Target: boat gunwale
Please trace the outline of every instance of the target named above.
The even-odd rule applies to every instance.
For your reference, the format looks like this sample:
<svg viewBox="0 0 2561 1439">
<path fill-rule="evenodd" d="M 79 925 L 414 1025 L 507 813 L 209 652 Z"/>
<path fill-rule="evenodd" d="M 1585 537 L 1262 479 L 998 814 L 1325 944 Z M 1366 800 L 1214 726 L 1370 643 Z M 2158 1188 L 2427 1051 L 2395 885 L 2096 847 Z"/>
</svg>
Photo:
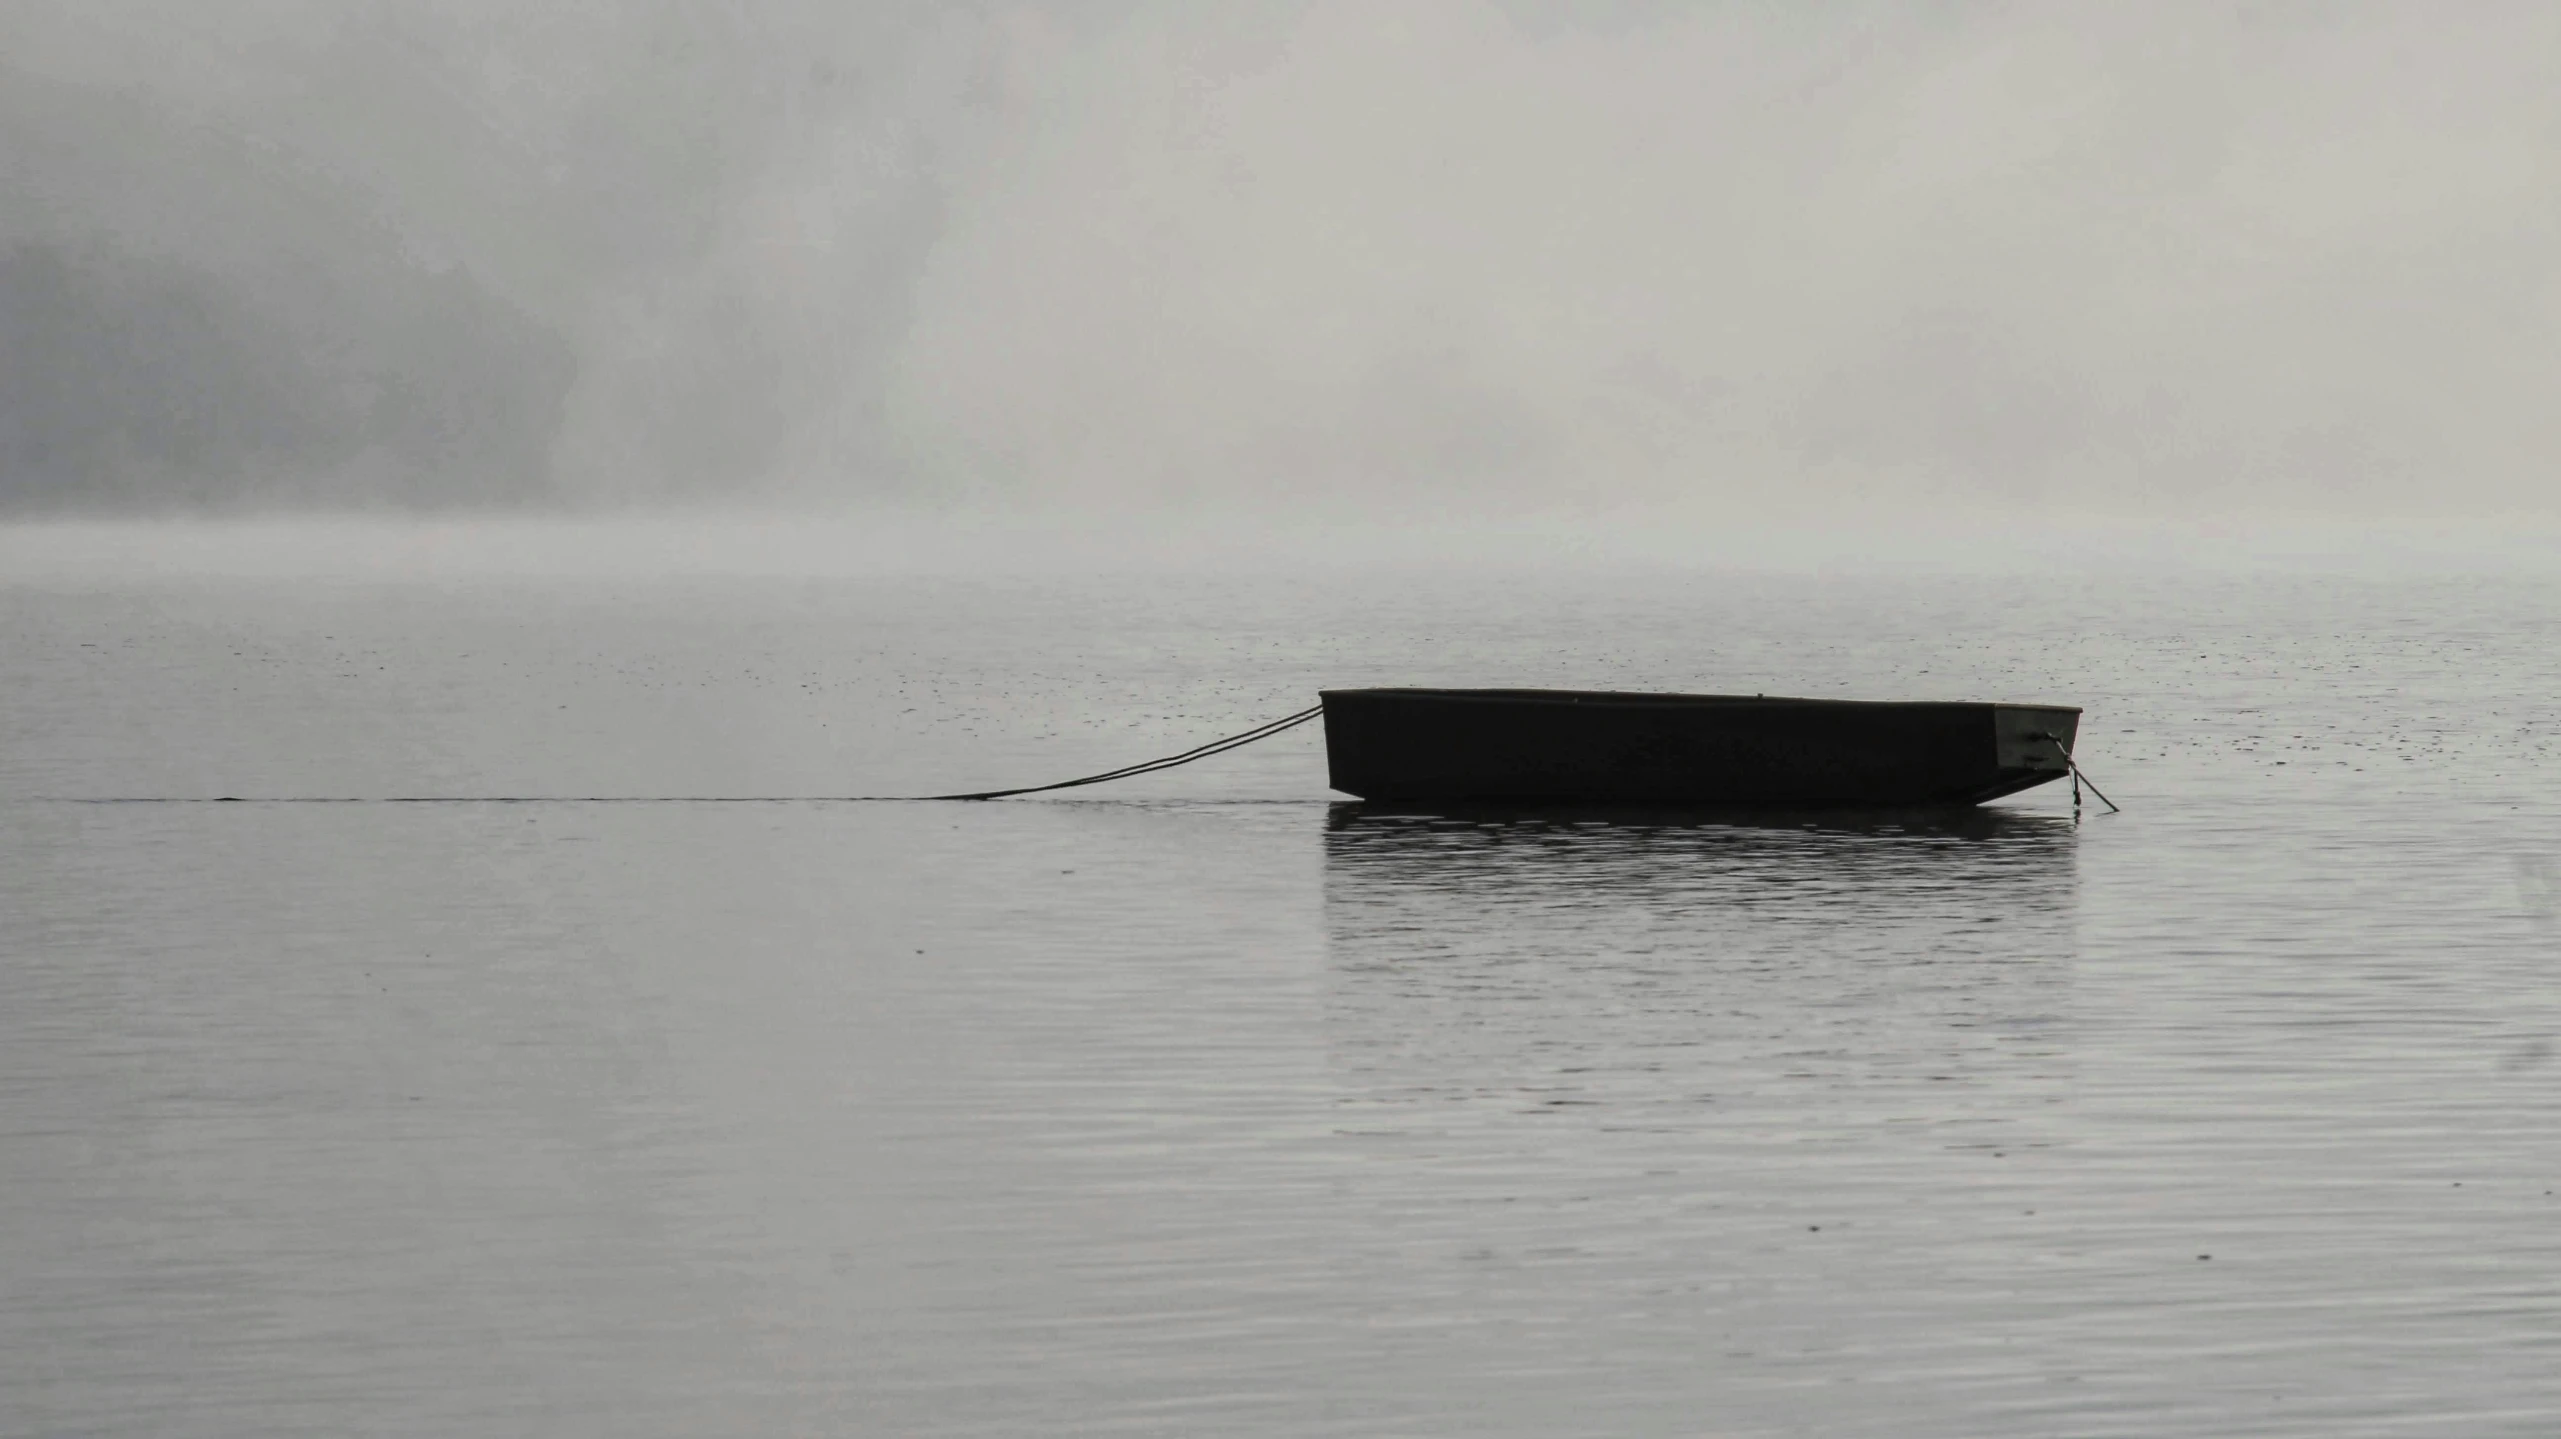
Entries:
<svg viewBox="0 0 2561 1439">
<path fill-rule="evenodd" d="M 1320 698 L 1330 702 L 1335 696 L 1384 697 L 1434 700 L 1457 703 L 1514 704 L 1530 703 L 1569 707 L 1591 704 L 1635 708 L 1715 707 L 1768 705 L 1911 709 L 1980 709 L 1989 708 L 2039 710 L 2082 714 L 2081 706 L 2025 701 L 1865 700 L 1768 695 L 1749 696 L 1681 693 L 1536 689 L 1460 689 L 1425 687 L 1367 687 L 1319 691 Z"/>
</svg>

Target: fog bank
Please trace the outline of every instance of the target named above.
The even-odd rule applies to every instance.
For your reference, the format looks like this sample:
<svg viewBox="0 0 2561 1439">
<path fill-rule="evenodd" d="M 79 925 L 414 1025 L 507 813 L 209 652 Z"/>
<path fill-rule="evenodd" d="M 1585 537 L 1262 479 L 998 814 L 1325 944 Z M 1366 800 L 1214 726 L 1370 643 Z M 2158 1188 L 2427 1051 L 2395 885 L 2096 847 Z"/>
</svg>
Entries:
<svg viewBox="0 0 2561 1439">
<path fill-rule="evenodd" d="M 2470 516 L 2561 513 L 2561 418 L 2546 398 L 2561 350 L 2561 13 L 2542 6 L 1546 5 L 1475 0 L 1090 5 L 421 3 L 353 8 L 311 0 L 0 2 L 0 501 L 8 510 L 725 505 L 1469 520 L 1654 510 L 1819 528 L 1836 520 Z"/>
</svg>

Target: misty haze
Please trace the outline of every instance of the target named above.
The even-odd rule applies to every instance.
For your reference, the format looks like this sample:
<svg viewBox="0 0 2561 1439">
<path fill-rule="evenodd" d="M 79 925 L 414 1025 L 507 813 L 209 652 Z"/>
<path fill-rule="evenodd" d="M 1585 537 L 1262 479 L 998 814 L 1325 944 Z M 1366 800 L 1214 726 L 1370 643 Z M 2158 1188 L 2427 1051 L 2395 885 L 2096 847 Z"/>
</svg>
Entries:
<svg viewBox="0 0 2561 1439">
<path fill-rule="evenodd" d="M 2561 986 L 2561 6 L 2528 3 L 1503 0 L 0 0 L 0 1435 L 1693 1435 L 1905 1439 L 2561 1433 Z"/>
<path fill-rule="evenodd" d="M 825 506 L 1164 505 L 1444 514 L 1693 503 L 1718 516 L 1960 508 L 1998 517 L 2318 512 L 2381 516 L 2553 514 L 2561 429 L 2548 395 L 2561 328 L 2561 189 L 2551 184 L 2561 15 L 2537 5 L 2016 6 L 1430 3 L 523 5 L 13 1 L 0 11 L 0 496 L 16 512 L 629 506 L 707 500 Z"/>
</svg>

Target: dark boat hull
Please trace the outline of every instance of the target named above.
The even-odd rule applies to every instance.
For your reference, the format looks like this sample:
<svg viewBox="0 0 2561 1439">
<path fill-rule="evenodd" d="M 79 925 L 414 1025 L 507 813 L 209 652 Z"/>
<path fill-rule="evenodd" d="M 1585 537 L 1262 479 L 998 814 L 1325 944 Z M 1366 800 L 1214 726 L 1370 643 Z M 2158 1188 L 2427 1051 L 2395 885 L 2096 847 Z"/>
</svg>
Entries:
<svg viewBox="0 0 2561 1439">
<path fill-rule="evenodd" d="M 1928 807 L 1978 804 L 2065 776 L 2080 710 L 2064 706 L 1929 702 L 1887 703 L 1760 697 L 1528 690 L 1355 689 L 1323 692 L 1330 785 L 1372 801 L 1728 807 Z"/>
</svg>

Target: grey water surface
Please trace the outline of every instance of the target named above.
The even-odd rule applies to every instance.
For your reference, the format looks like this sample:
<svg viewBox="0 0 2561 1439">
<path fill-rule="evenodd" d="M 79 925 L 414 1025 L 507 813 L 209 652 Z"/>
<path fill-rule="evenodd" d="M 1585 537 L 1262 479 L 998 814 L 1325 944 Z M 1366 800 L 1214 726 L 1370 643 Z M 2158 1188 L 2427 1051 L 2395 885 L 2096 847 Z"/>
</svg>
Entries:
<svg viewBox="0 0 2561 1439">
<path fill-rule="evenodd" d="M 1790 576 L 1349 570 L 1302 574 L 391 582 L 61 578 L 0 584 L 0 1433 L 57 1435 L 1394 1434 L 2026 1435 L 2555 1433 L 2561 1401 L 2561 583 L 2529 576 Z M 1738 824 L 1672 816 L 1412 816 L 1331 802 L 1315 729 L 1129 785 L 985 805 L 857 805 L 823 797 L 1038 783 L 1187 747 L 1361 683 L 1535 684 L 2082 703 L 2084 760 L 2126 811 L 2075 819 L 2059 785 L 1972 817 Z"/>
</svg>

